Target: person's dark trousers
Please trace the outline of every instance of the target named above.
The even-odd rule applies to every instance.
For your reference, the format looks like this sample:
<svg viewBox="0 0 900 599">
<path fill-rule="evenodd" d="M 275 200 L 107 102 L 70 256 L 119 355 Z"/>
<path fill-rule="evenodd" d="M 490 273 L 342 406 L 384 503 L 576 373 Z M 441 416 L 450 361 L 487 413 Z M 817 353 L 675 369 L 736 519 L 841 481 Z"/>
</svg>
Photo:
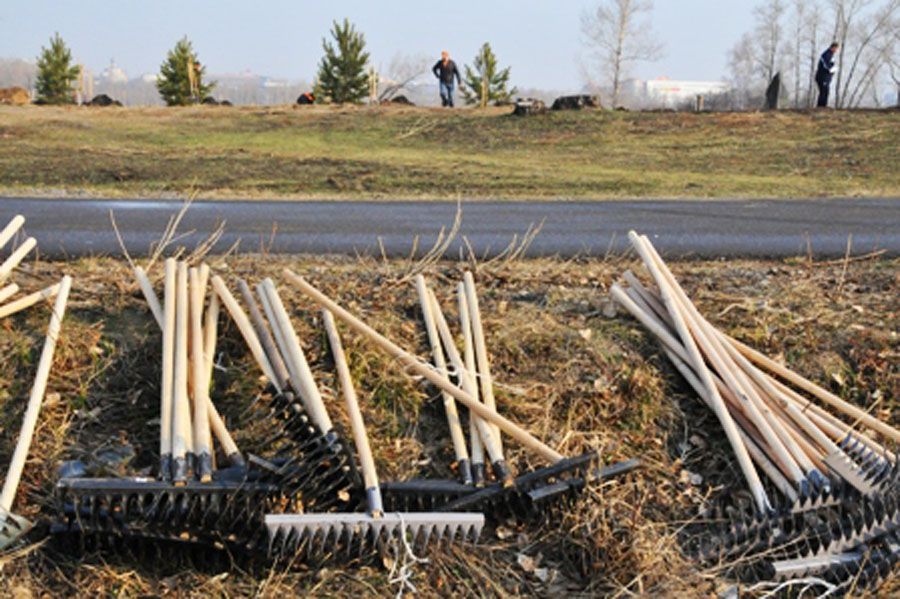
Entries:
<svg viewBox="0 0 900 599">
<path fill-rule="evenodd" d="M 830 83 L 820 81 L 816 81 L 819 91 L 817 107 L 823 108 L 828 106 L 829 93 L 830 89 Z"/>
<path fill-rule="evenodd" d="M 454 89 L 454 83 L 446 83 L 442 81 L 440 84 L 440 94 L 443 107 L 454 107 L 453 95 Z"/>
</svg>

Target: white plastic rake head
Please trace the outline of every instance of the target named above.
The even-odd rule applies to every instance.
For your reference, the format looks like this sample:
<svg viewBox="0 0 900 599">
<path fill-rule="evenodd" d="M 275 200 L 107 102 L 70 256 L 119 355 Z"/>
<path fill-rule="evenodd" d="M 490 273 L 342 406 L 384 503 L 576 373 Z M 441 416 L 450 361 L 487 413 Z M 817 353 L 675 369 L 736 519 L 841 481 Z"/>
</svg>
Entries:
<svg viewBox="0 0 900 599">
<path fill-rule="evenodd" d="M 390 512 L 379 516 L 362 513 L 335 513 L 267 515 L 264 520 L 268 530 L 270 553 L 282 555 L 323 556 L 344 551 L 350 553 L 382 548 L 396 542 L 402 542 L 414 549 L 420 549 L 430 545 L 477 542 L 484 525 L 484 515 L 480 513 L 431 512 L 411 513 Z"/>
<path fill-rule="evenodd" d="M 0 516 L 0 550 L 3 550 L 13 545 L 29 531 L 33 526 L 32 522 L 25 518 L 10 512 L 4 511 Z"/>
</svg>

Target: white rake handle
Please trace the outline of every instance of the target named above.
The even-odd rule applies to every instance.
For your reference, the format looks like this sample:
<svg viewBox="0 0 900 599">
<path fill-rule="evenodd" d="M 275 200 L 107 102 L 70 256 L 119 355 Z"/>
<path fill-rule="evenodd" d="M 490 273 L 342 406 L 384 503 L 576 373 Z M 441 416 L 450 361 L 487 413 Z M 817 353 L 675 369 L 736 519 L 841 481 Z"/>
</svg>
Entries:
<svg viewBox="0 0 900 599">
<path fill-rule="evenodd" d="M 164 302 L 162 326 L 162 365 L 160 393 L 160 457 L 165 465 L 172 456 L 172 428 L 174 400 L 175 340 L 177 283 L 177 263 L 172 257 L 165 260 L 164 289 Z M 168 473 L 161 473 L 162 477 L 167 478 Z M 150 295 L 155 298 L 155 292 Z"/>
<path fill-rule="evenodd" d="M 201 285 L 201 276 L 198 268 L 190 268 L 190 317 L 193 388 L 193 426 L 194 450 L 197 457 L 199 473 L 201 482 L 210 482 L 212 477 L 212 444 L 209 414 L 207 407 L 210 401 L 209 394 L 209 377 L 205 358 L 203 336 L 203 313 L 205 290 Z"/>
<path fill-rule="evenodd" d="M 3 287 L 0 291 L 0 303 L 5 301 L 14 295 L 19 291 L 19 286 L 14 283 Z"/>
<path fill-rule="evenodd" d="M 164 328 L 164 318 L 163 309 L 153 289 L 152 283 L 143 268 L 135 265 L 134 272 L 135 277 L 151 311 L 160 328 Z"/>
<path fill-rule="evenodd" d="M 435 367 L 442 372 L 447 372 L 447 365 L 440 338 L 435 321 L 430 295 L 424 278 L 421 274 L 416 276 L 415 281 L 427 335 L 431 349 Z M 456 459 L 458 463 L 464 463 L 469 457 L 461 424 L 455 401 L 449 393 L 442 391 L 442 397 L 449 429 Z"/>
<path fill-rule="evenodd" d="M 377 473 L 364 422 L 338 330 L 333 315 L 327 310 L 322 310 L 323 320 L 331 348 L 339 381 L 349 417 L 354 441 L 359 456 L 367 494 L 368 510 L 373 517 L 380 517 L 383 513 L 383 507 Z"/>
<path fill-rule="evenodd" d="M 36 241 L 32 236 L 25 240 L 0 266 L 0 282 L 3 282 L 25 257 L 36 245 Z"/>
<path fill-rule="evenodd" d="M 176 484 L 183 484 L 186 479 L 186 471 L 179 471 L 180 464 L 186 464 L 187 455 L 193 450 L 193 437 L 191 427 L 190 404 L 188 392 L 188 357 L 189 309 L 188 268 L 186 262 L 178 262 L 177 266 L 175 311 L 176 315 L 175 334 L 174 402 L 173 413 L 173 433 L 172 446 L 173 462 L 177 465 L 174 477 Z"/>
<path fill-rule="evenodd" d="M 286 310 L 274 284 L 271 279 L 264 279 L 263 287 L 267 294 L 270 305 L 274 313 L 276 324 L 280 332 L 280 337 L 285 345 L 282 349 L 288 369 L 291 374 L 292 385 L 300 395 L 302 401 L 311 418 L 324 434 L 328 432 L 334 428 L 297 336 Z"/>
<path fill-rule="evenodd" d="M 0 307 L 0 318 L 5 318 L 30 307 L 44 300 L 46 300 L 54 296 L 59 292 L 60 284 L 58 283 L 37 292 L 27 295 Z"/>
<path fill-rule="evenodd" d="M 11 238 L 15 235 L 25 222 L 25 218 L 21 215 L 15 215 L 9 222 L 0 233 L 0 249 L 2 249 Z"/>
<path fill-rule="evenodd" d="M 71 276 L 64 276 L 52 311 L 45 341 L 24 418 L 23 424 L 0 496 L 0 510 L 5 513 L 10 512 L 21 477 L 33 437 L 46 389 L 48 380 L 72 282 Z"/>
<path fill-rule="evenodd" d="M 238 286 L 242 297 L 249 311 L 250 319 L 265 352 L 281 387 L 287 387 L 289 374 L 282 358 L 278 351 L 275 341 L 260 310 L 255 298 L 247 282 L 243 279 L 238 279 Z"/>
<path fill-rule="evenodd" d="M 407 352 L 361 321 L 289 269 L 284 269 L 285 276 L 308 296 L 322 307 L 326 308 L 352 328 L 375 344 L 387 353 L 400 361 L 410 369 L 428 380 L 437 387 L 450 393 L 457 400 L 484 419 L 499 426 L 501 430 L 505 432 L 528 448 L 534 451 L 553 464 L 562 460 L 563 456 L 531 435 L 526 431 L 511 421 L 494 411 L 489 409 L 470 395 L 452 384 L 446 378 L 415 356 Z"/>
</svg>

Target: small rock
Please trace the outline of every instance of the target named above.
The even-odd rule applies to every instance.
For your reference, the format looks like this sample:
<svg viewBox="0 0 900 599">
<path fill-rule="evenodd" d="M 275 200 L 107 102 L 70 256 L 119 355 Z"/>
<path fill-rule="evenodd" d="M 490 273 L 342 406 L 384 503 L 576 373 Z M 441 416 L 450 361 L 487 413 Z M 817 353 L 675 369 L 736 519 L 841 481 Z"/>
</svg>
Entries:
<svg viewBox="0 0 900 599">
<path fill-rule="evenodd" d="M 587 341 L 589 341 L 592 337 L 592 330 L 588 328 L 584 328 L 586 329 L 580 329 L 578 332 L 581 337 Z"/>
</svg>

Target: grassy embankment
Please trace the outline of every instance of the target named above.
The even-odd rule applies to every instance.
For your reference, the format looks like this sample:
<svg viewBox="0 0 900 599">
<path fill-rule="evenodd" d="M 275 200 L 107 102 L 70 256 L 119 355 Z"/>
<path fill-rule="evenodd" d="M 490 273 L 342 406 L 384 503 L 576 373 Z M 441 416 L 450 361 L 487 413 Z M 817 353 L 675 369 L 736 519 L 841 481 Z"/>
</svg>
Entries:
<svg viewBox="0 0 900 599">
<path fill-rule="evenodd" d="M 599 448 L 608 462 L 640 456 L 645 469 L 622 480 L 592 487 L 569 509 L 543 526 L 489 528 L 479 546 L 447 550 L 414 567 L 412 581 L 425 596 L 474 594 L 563 596 L 568 594 L 709 597 L 730 585 L 713 570 L 699 571 L 679 550 L 682 526 L 697 519 L 707 499 L 744 486 L 715 418 L 684 385 L 650 336 L 625 314 L 610 315 L 606 291 L 625 268 L 641 269 L 629 259 L 567 261 L 540 260 L 480 265 L 477 275 L 501 410 L 566 455 Z M 704 314 L 724 330 L 774 356 L 887 421 L 897 422 L 900 390 L 898 331 L 897 260 L 872 259 L 847 263 L 813 263 L 806 260 L 672 263 L 673 269 Z M 37 520 L 53 513 L 52 491 L 59 461 L 78 458 L 96 466 L 101 450 L 132 448 L 135 456 L 125 472 L 136 472 L 157 462 L 159 333 L 123 261 L 105 258 L 27 265 L 16 279 L 25 290 L 39 289 L 66 271 L 77 279 L 49 386 L 50 391 L 14 511 Z M 83 559 L 55 553 L 50 545 L 35 545 L 18 554 L 4 556 L 0 592 L 4 596 L 244 596 L 283 597 L 306 593 L 341 597 L 384 596 L 398 590 L 388 582 L 388 569 L 372 563 L 337 565 L 315 571 L 206 573 L 176 564 L 175 556 L 141 562 L 90 555 Z M 438 396 L 349 332 L 345 340 L 380 470 L 385 478 L 449 476 L 450 448 Z M 287 264 L 351 306 L 389 336 L 425 356 L 427 343 L 418 318 L 409 262 L 343 258 L 239 258 L 212 265 L 228 279 L 276 277 Z M 42 338 L 48 309 L 46 305 L 2 322 L 0 341 L 0 464 L 9 461 Z M 213 396 L 245 451 L 257 451 L 266 433 L 246 409 L 260 387 L 259 374 L 233 325 L 223 318 L 220 363 Z M 345 422 L 316 313 L 311 304 L 284 284 L 284 296 L 336 421 Z M 450 316 L 455 317 L 452 280 L 458 280 L 461 264 L 441 262 L 427 272 Z M 511 441 L 509 460 L 518 470 L 541 462 Z M 897 591 L 896 579 L 881 592 Z"/>
<path fill-rule="evenodd" d="M 529 118 L 511 117 L 507 108 L 482 111 L 409 108 L 252 107 L 236 108 L 57 108 L 51 107 L 0 107 L 0 193 L 21 195 L 168 196 L 199 192 L 202 197 L 267 198 L 579 198 L 660 197 L 784 197 L 900 195 L 897 149 L 900 145 L 900 112 L 862 112 L 699 114 L 598 112 L 558 113 Z"/>
</svg>

